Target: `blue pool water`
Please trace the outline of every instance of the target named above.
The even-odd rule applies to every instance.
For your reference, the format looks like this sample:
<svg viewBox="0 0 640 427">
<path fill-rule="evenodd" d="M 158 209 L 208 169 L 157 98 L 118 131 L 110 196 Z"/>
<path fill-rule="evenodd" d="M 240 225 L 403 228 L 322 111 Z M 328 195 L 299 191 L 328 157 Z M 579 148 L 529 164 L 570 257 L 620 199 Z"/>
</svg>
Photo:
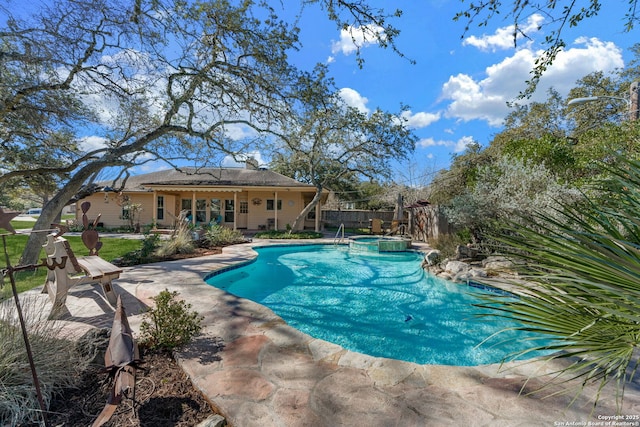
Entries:
<svg viewBox="0 0 640 427">
<path fill-rule="evenodd" d="M 414 252 L 371 253 L 351 252 L 345 247 L 325 245 L 257 247 L 259 255 L 255 262 L 207 277 L 207 283 L 237 296 L 249 299 L 270 308 L 292 326 L 314 337 L 338 344 L 346 349 L 379 357 L 384 357 L 425 364 L 439 364 L 467 366 L 500 362 L 504 357 L 526 344 L 514 331 L 477 345 L 496 332 L 510 326 L 505 320 L 490 320 L 475 317 L 480 312 L 471 304 L 479 302 L 476 295 L 484 291 L 455 284 L 426 274 L 421 267 L 422 255 Z"/>
</svg>

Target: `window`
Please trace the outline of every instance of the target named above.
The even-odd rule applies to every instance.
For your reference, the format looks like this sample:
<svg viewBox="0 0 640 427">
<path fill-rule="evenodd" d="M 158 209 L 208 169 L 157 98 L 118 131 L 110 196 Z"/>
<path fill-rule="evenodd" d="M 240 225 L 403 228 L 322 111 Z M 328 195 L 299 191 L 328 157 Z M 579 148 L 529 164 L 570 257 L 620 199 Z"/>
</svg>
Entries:
<svg viewBox="0 0 640 427">
<path fill-rule="evenodd" d="M 222 218 L 221 211 L 222 213 L 221 204 L 221 200 L 216 198 L 210 200 L 210 215 L 211 221 L 216 222 L 214 223 L 218 224 L 222 222 Z"/>
<path fill-rule="evenodd" d="M 229 223 L 233 223 L 234 221 L 234 211 L 235 209 L 234 204 L 234 200 L 232 199 L 229 199 L 225 200 L 225 206 L 224 221 Z"/>
<path fill-rule="evenodd" d="M 273 199 L 267 199 L 266 204 L 266 209 L 267 211 L 271 211 L 275 210 L 274 208 L 275 204 L 275 200 Z M 277 210 L 282 210 L 282 200 L 277 200 Z"/>
<path fill-rule="evenodd" d="M 244 200 L 239 202 L 239 213 L 242 214 L 247 214 L 248 212 L 248 201 Z"/>
<path fill-rule="evenodd" d="M 196 201 L 196 207 L 195 211 L 196 221 L 198 223 L 205 223 L 207 222 L 206 217 L 206 200 L 204 199 L 199 199 L 197 200 Z"/>
<path fill-rule="evenodd" d="M 181 209 L 182 211 L 186 211 L 186 218 L 191 221 L 192 215 L 192 200 L 190 199 L 182 199 L 181 202 Z"/>
<path fill-rule="evenodd" d="M 122 210 L 121 219 L 126 220 L 130 219 L 131 211 L 130 213 L 129 205 L 126 205 L 122 207 Z"/>
<path fill-rule="evenodd" d="M 156 209 L 157 207 L 156 219 L 159 220 L 163 220 L 164 218 L 164 196 L 157 196 L 157 204 Z"/>
</svg>

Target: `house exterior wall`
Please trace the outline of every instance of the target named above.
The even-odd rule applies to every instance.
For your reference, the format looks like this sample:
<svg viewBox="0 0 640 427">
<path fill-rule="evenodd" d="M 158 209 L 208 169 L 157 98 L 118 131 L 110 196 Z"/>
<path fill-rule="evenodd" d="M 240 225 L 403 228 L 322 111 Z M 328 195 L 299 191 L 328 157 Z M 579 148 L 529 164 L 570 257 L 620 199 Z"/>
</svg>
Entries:
<svg viewBox="0 0 640 427">
<path fill-rule="evenodd" d="M 130 221 L 123 217 L 123 206 L 117 193 L 105 193 L 99 192 L 92 195 L 76 203 L 76 209 L 75 214 L 77 222 L 81 223 L 83 214 L 81 208 L 82 203 L 86 201 L 90 202 L 91 206 L 87 214 L 89 221 L 93 222 L 97 215 L 101 215 L 99 222 L 106 228 L 114 228 L 128 226 Z M 152 220 L 153 193 L 130 193 L 130 203 L 142 205 L 142 209 L 139 213 L 139 217 L 138 221 L 141 225 L 150 224 Z"/>
<path fill-rule="evenodd" d="M 293 224 L 297 216 L 304 207 L 303 193 L 299 191 L 261 191 L 252 189 L 238 192 L 226 191 L 186 191 L 164 192 L 163 191 L 138 193 L 134 192 L 127 193 L 130 203 L 141 204 L 142 209 L 139 213 L 139 223 L 143 226 L 155 223 L 160 228 L 173 227 L 182 207 L 183 200 L 190 200 L 192 216 L 194 211 L 194 201 L 204 200 L 204 211 L 197 220 L 204 214 L 205 221 L 195 221 L 199 223 L 216 222 L 217 216 L 212 210 L 212 199 L 220 200 L 222 225 L 233 228 L 235 223 L 236 228 L 261 229 L 276 228 L 282 230 Z M 129 220 L 123 217 L 121 198 L 117 193 L 105 193 L 101 192 L 92 195 L 77 203 L 76 218 L 80 222 L 83 214 L 79 206 L 85 201 L 92 203 L 87 215 L 91 221 L 101 213 L 100 223 L 107 228 L 125 227 L 129 225 Z M 163 218 L 159 220 L 157 204 L 159 195 L 163 198 Z M 227 200 L 233 203 L 234 212 L 224 210 Z M 306 221 L 301 221 L 297 228 L 303 229 Z M 281 209 L 275 210 L 276 204 L 281 205 Z"/>
<path fill-rule="evenodd" d="M 287 229 L 287 225 L 292 226 L 296 218 L 304 207 L 302 193 L 291 191 L 249 191 L 247 194 L 249 212 L 247 225 L 249 229 L 271 228 L 271 221 L 267 220 L 273 220 L 274 227 L 281 230 Z M 297 228 L 302 230 L 305 221 L 301 221 Z M 276 211 L 276 204 L 282 207 Z M 271 206 L 275 209 L 270 210 Z"/>
</svg>

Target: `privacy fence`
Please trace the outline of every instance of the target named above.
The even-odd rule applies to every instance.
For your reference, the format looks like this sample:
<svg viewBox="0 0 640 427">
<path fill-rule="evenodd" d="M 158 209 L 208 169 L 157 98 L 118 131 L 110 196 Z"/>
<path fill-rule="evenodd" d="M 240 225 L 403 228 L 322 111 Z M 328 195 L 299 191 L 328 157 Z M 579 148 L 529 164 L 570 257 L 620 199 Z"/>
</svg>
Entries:
<svg viewBox="0 0 640 427">
<path fill-rule="evenodd" d="M 438 237 L 439 235 L 454 232 L 453 228 L 448 222 L 438 206 L 428 205 L 413 205 L 404 209 L 404 216 L 401 222 L 406 225 L 407 232 L 413 240 L 426 242 L 429 239 Z M 349 210 L 322 210 L 322 225 L 324 229 L 337 228 L 342 224 L 348 229 L 367 229 L 370 225 L 372 219 L 381 219 L 387 228 L 394 218 L 394 211 Z"/>
</svg>

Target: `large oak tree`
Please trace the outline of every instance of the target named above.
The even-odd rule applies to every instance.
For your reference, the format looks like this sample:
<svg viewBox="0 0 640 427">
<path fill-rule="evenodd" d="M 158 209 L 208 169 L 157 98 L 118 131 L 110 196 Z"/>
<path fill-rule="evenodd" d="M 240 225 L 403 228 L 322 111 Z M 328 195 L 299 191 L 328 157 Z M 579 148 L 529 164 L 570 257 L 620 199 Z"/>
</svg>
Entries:
<svg viewBox="0 0 640 427">
<path fill-rule="evenodd" d="M 6 23 L 0 30 L 0 144 L 0 186 L 30 177 L 52 182 L 60 180 L 60 188 L 46 204 L 34 228 L 46 230 L 66 204 L 93 190 L 92 184 L 107 170 L 113 175 L 126 175 L 131 167 L 158 159 L 174 166 L 181 162 L 203 167 L 219 160 L 224 153 L 237 154 L 246 149 L 256 135 L 266 132 L 279 133 L 300 104 L 299 85 L 310 84 L 308 77 L 289 62 L 290 50 L 301 48 L 295 23 L 286 23 L 264 2 L 245 1 L 101 0 L 59 0 L 46 3 L 32 13 L 20 15 L 12 9 L 10 0 L 3 0 L 0 5 Z M 319 4 L 340 28 L 359 28 L 372 23 L 385 29 L 378 35 L 381 45 L 395 47 L 396 29 L 387 22 L 400 12 L 389 13 L 361 2 L 313 0 L 300 2 L 301 13 L 308 5 Z M 22 263 L 35 263 L 39 254 L 42 234 L 32 234 L 23 255 Z M 231 138 L 232 130 L 250 137 Z M 311 90 L 327 90 L 324 86 L 312 86 Z"/>
</svg>

